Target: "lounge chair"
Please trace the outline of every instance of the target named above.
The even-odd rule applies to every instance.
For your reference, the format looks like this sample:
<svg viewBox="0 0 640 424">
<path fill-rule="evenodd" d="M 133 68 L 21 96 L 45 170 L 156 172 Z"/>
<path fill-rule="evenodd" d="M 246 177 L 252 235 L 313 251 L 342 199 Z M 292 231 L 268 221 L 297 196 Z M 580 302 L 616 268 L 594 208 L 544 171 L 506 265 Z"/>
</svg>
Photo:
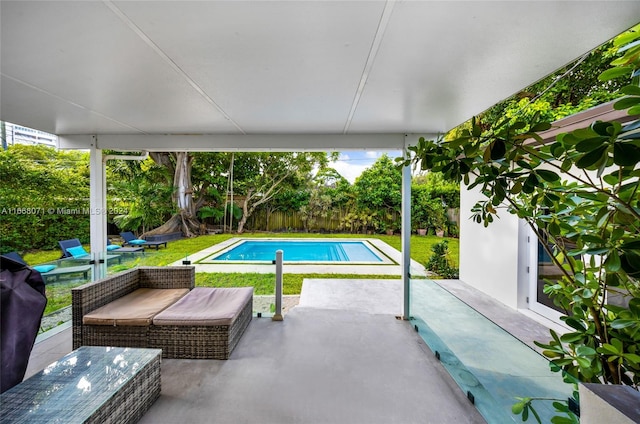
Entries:
<svg viewBox="0 0 640 424">
<path fill-rule="evenodd" d="M 77 238 L 73 239 L 58 241 L 63 254 L 61 258 L 62 259 L 86 262 L 90 261 L 91 257 L 87 251 L 84 248 Z M 122 259 L 120 255 L 111 255 L 107 254 L 106 256 L 107 264 L 115 260 L 120 264 Z"/>
<path fill-rule="evenodd" d="M 141 239 L 137 239 L 135 235 L 131 232 L 121 232 L 120 235 L 123 239 L 125 245 L 136 246 L 141 247 L 139 246 L 148 247 L 155 247 L 157 251 L 160 245 L 164 245 L 165 249 L 167 246 L 167 241 L 149 241 Z"/>
<path fill-rule="evenodd" d="M 111 243 L 111 242 L 112 241 L 108 240 L 106 248 L 108 252 L 115 253 L 130 254 L 134 254 L 140 252 L 144 253 L 144 247 L 125 247 L 115 244 Z"/>
<path fill-rule="evenodd" d="M 40 273 L 46 283 L 50 282 L 51 279 L 58 280 L 60 276 L 75 274 L 83 274 L 83 278 L 88 281 L 89 277 L 89 273 L 91 270 L 91 265 L 71 266 L 66 267 L 53 264 L 44 264 L 40 265 L 30 266 L 32 268 Z M 25 265 L 29 266 L 17 252 L 12 252 L 2 255 Z"/>
</svg>

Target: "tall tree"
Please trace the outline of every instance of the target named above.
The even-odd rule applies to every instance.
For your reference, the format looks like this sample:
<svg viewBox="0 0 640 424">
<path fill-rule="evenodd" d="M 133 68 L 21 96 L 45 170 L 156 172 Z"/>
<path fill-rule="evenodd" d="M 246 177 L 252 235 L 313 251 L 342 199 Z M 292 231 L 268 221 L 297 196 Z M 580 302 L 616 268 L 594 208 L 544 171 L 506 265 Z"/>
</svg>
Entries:
<svg viewBox="0 0 640 424">
<path fill-rule="evenodd" d="M 303 185 L 302 182 L 307 180 L 314 167 L 322 167 L 328 163 L 328 156 L 325 152 L 302 153 L 298 152 L 264 153 L 241 153 L 236 155 L 235 162 L 240 170 L 244 170 L 241 175 L 234 172 L 238 177 L 235 184 L 238 193 L 244 196 L 242 203 L 243 215 L 238 224 L 237 232 L 242 233 L 248 218 L 254 213 L 257 208 L 271 201 L 275 196 L 286 188 Z"/>
<path fill-rule="evenodd" d="M 370 167 L 365 170 L 355 181 L 353 187 L 353 192 L 355 196 L 357 209 L 356 214 L 365 227 L 373 227 L 377 230 L 384 231 L 388 226 L 399 227 L 397 216 L 401 209 L 402 175 L 400 169 L 396 168 L 388 155 L 384 154 Z"/>
<path fill-rule="evenodd" d="M 200 223 L 195 214 L 195 205 L 193 201 L 193 190 L 191 180 L 191 169 L 194 159 L 193 155 L 188 152 L 151 152 L 150 155 L 157 164 L 166 168 L 173 177 L 172 184 L 173 188 L 172 197 L 172 201 L 176 208 L 176 212 L 169 220 L 159 227 L 144 234 L 145 236 L 175 232 L 182 232 L 185 237 L 191 237 L 199 234 L 200 228 Z"/>
<path fill-rule="evenodd" d="M 365 170 L 356 180 L 353 186 L 360 206 L 374 210 L 378 209 L 393 210 L 400 210 L 401 202 L 402 176 L 401 172 L 394 164 L 387 154 L 384 154 L 370 167 Z"/>
<path fill-rule="evenodd" d="M 200 223 L 196 214 L 200 207 L 215 194 L 219 193 L 220 177 L 228 165 L 228 153 L 203 153 L 177 152 L 153 152 L 149 154 L 157 164 L 167 169 L 172 176 L 172 199 L 175 209 L 175 213 L 169 220 L 159 227 L 144 234 L 147 235 L 162 234 L 180 231 L 187 237 L 195 236 L 200 233 Z M 198 178 L 195 187 L 192 181 L 192 172 L 197 174 Z M 213 193 L 210 191 L 213 186 Z"/>
<path fill-rule="evenodd" d="M 317 229 L 323 229 L 321 220 L 325 220 L 329 218 L 343 218 L 346 204 L 350 200 L 349 193 L 351 186 L 349 182 L 333 168 L 326 167 L 319 170 L 309 182 L 307 188 L 308 196 L 305 202 L 298 209 L 300 216 L 304 222 L 306 230 Z"/>
</svg>

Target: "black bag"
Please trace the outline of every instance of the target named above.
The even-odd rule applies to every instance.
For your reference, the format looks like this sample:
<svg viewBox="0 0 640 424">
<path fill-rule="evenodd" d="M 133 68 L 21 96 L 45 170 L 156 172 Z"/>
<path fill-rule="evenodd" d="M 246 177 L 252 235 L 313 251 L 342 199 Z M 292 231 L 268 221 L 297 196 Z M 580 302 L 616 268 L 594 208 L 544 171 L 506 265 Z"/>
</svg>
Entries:
<svg viewBox="0 0 640 424">
<path fill-rule="evenodd" d="M 19 383 L 23 380 L 34 343 L 40 327 L 42 318 L 47 301 L 45 290 L 45 284 L 39 272 L 34 270 L 26 265 L 6 256 L 1 256 L 0 267 L 0 328 L 1 332 L 0 345 L 0 394 Z"/>
</svg>

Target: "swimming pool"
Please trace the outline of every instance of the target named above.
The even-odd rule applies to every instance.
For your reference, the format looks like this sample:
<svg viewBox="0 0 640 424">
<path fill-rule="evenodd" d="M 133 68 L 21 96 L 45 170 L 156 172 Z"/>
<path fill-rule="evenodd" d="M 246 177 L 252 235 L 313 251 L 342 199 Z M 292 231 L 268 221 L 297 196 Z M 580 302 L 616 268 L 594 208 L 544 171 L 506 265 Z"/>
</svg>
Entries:
<svg viewBox="0 0 640 424">
<path fill-rule="evenodd" d="M 292 240 L 281 240 L 243 240 L 224 250 L 216 253 L 200 262 L 218 263 L 237 262 L 272 262 L 275 258 L 275 253 L 278 249 L 283 251 L 283 261 L 289 262 L 334 263 L 345 263 L 378 264 L 385 262 L 381 253 L 367 242 L 362 241 Z"/>
</svg>

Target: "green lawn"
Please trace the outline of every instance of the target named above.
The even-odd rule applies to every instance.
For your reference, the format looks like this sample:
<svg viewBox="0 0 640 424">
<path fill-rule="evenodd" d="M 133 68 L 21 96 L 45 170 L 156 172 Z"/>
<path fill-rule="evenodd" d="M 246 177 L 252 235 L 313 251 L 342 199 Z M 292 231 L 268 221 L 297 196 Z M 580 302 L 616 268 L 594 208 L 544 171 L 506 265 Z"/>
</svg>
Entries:
<svg viewBox="0 0 640 424">
<path fill-rule="evenodd" d="M 194 238 L 172 241 L 167 244 L 167 248 L 161 247 L 157 252 L 155 249 L 147 250 L 140 264 L 147 266 L 164 266 L 186 257 L 208 247 L 234 237 L 269 238 L 279 237 L 288 238 L 376 238 L 385 242 L 396 249 L 401 251 L 401 240 L 399 235 L 388 236 L 384 235 L 342 234 L 288 233 L 245 233 L 241 235 L 230 234 L 198 236 Z M 436 236 L 423 236 L 411 235 L 411 258 L 424 265 L 432 254 L 431 247 L 444 239 Z M 33 265 L 56 260 L 60 257 L 60 250 L 38 251 L 25 253 L 23 257 L 27 263 Z M 459 240 L 455 238 L 445 238 L 448 239 L 452 265 L 458 266 Z M 88 250 L 90 246 L 84 246 Z"/>
<path fill-rule="evenodd" d="M 126 260 L 120 265 L 109 266 L 109 274 L 137 266 L 166 266 L 206 248 L 234 237 L 240 237 L 235 234 L 201 236 L 193 238 L 170 241 L 165 248 L 146 250 L 145 254 L 134 259 Z M 196 286 L 234 287 L 241 286 L 253 286 L 257 295 L 274 294 L 275 274 L 239 273 L 196 273 Z M 399 235 L 390 236 L 384 235 L 292 233 L 243 233 L 241 237 L 260 238 L 272 238 L 276 237 L 291 238 L 378 238 L 396 249 L 401 250 L 401 239 Z M 287 295 L 300 294 L 303 278 L 400 278 L 399 276 L 339 274 L 284 274 L 283 279 L 283 293 Z M 62 282 L 47 285 L 47 296 L 49 300 L 45 314 L 49 313 L 71 304 L 70 289 L 80 284 L 76 282 Z M 411 235 L 411 258 L 424 265 L 432 255 L 431 247 L 444 239 L 434 236 L 423 236 Z M 60 258 L 60 250 L 27 252 L 23 256 L 26 262 L 32 265 L 53 261 Z M 454 238 L 448 238 L 451 263 L 458 267 L 459 240 Z M 84 246 L 88 251 L 90 246 Z"/>
<path fill-rule="evenodd" d="M 244 273 L 196 273 L 196 286 L 209 287 L 227 287 L 250 286 L 254 286 L 254 294 L 259 295 L 274 295 L 276 274 Z M 283 295 L 299 295 L 301 291 L 303 279 L 308 278 L 319 278 L 352 279 L 362 278 L 373 279 L 399 279 L 401 276 L 377 275 L 343 274 L 283 274 Z"/>
</svg>

